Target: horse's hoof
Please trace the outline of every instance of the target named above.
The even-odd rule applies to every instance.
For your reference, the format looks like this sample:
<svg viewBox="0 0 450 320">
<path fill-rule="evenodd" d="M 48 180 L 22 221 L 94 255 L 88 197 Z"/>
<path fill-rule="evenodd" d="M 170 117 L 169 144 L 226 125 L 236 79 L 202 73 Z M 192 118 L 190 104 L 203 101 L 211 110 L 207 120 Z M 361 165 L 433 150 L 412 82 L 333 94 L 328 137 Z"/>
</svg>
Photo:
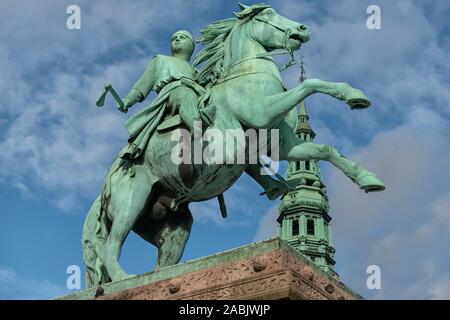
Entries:
<svg viewBox="0 0 450 320">
<path fill-rule="evenodd" d="M 366 193 L 371 192 L 377 192 L 385 190 L 385 186 L 382 181 L 377 178 L 375 174 L 371 173 L 365 173 L 361 175 L 355 180 L 362 190 L 364 190 Z"/>
<path fill-rule="evenodd" d="M 370 100 L 367 97 L 361 90 L 352 88 L 352 89 L 344 94 L 344 101 L 349 105 L 352 110 L 368 108 L 371 104 Z"/>
</svg>

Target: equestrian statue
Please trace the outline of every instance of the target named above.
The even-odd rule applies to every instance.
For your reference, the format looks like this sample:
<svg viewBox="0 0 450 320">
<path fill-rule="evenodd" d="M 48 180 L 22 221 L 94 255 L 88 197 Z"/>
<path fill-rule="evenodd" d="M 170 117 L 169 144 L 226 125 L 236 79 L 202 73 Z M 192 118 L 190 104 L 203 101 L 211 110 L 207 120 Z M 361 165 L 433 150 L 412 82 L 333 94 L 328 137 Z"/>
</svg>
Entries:
<svg viewBox="0 0 450 320">
<path fill-rule="evenodd" d="M 278 174 L 276 180 L 264 172 L 262 163 L 195 162 L 176 162 L 173 158 L 194 159 L 193 148 L 176 149 L 181 144 L 189 144 L 210 129 L 225 136 L 228 130 L 276 130 L 278 138 L 274 143 L 278 152 L 267 155 L 277 161 L 294 161 L 317 160 L 330 161 L 365 192 L 382 191 L 385 187 L 376 175 L 344 156 L 334 146 L 301 141 L 295 133 L 297 122 L 296 105 L 314 93 L 323 93 L 342 101 L 355 110 L 369 107 L 371 103 L 364 93 L 346 83 L 336 83 L 315 79 L 308 79 L 289 90 L 284 86 L 279 68 L 272 57 L 279 54 L 290 54 L 292 61 L 285 66 L 293 65 L 295 51 L 310 40 L 310 31 L 307 25 L 293 21 L 281 15 L 267 4 L 247 6 L 240 4 L 240 9 L 233 18 L 217 21 L 204 28 L 197 42 L 203 45 L 192 65 L 190 61 L 196 42 L 191 33 L 185 30 L 175 32 L 171 40 L 172 56 L 157 55 L 152 58 L 143 74 L 123 100 L 109 84 L 96 104 L 102 107 L 107 91 L 114 96 L 120 111 L 125 112 L 138 102 L 142 102 L 153 90 L 158 94 L 151 104 L 128 119 L 125 123 L 130 135 L 127 143 L 115 159 L 106 176 L 102 191 L 92 205 L 85 221 L 82 239 L 84 261 L 87 267 L 86 286 L 91 287 L 130 277 L 119 264 L 121 248 L 131 230 L 158 249 L 157 269 L 179 263 L 190 233 L 193 220 L 189 207 L 190 202 L 199 202 L 218 197 L 222 215 L 226 215 L 223 193 L 232 186 L 244 172 L 261 185 L 270 201 L 282 196 L 291 188 Z M 245 141 L 236 149 L 225 145 L 227 159 L 235 157 L 240 148 L 248 148 Z M 208 147 L 208 143 L 200 139 L 201 151 Z M 188 138 L 180 132 L 190 132 Z"/>
</svg>

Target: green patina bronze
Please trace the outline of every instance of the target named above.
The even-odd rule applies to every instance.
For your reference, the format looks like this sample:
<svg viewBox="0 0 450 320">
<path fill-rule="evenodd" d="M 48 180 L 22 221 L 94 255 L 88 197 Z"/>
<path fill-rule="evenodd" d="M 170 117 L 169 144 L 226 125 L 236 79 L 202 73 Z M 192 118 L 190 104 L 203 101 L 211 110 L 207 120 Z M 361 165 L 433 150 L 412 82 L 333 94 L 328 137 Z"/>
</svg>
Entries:
<svg viewBox="0 0 450 320">
<path fill-rule="evenodd" d="M 194 65 L 199 66 L 198 73 L 189 62 L 194 48 L 193 36 L 187 31 L 178 31 L 172 38 L 172 56 L 157 55 L 125 99 L 118 101 L 118 109 L 125 113 L 134 103 L 143 101 L 152 90 L 158 93 L 157 98 L 147 107 L 129 119 L 125 124 L 130 133 L 129 142 L 121 151 L 107 174 L 102 192 L 92 205 L 85 222 L 82 241 L 87 269 L 86 282 L 88 287 L 131 277 L 119 266 L 119 257 L 123 243 L 131 230 L 158 248 L 157 269 L 178 263 L 181 257 L 190 233 L 192 217 L 188 207 L 189 203 L 219 197 L 221 211 L 225 214 L 222 194 L 245 172 L 257 181 L 271 200 L 287 192 L 285 184 L 262 174 L 258 164 L 175 164 L 170 156 L 178 142 L 171 139 L 173 133 L 186 128 L 195 134 L 194 121 L 199 120 L 207 127 L 225 135 L 226 129 L 279 129 L 279 155 L 270 155 L 276 159 L 293 161 L 322 160 L 329 161 L 367 192 L 384 190 L 384 185 L 375 175 L 340 154 L 334 147 L 301 141 L 295 132 L 297 121 L 295 106 L 312 94 L 323 93 L 343 101 L 353 109 L 367 108 L 371 104 L 362 92 L 345 83 L 334 83 L 310 78 L 289 91 L 284 87 L 279 70 L 272 57 L 278 49 L 291 54 L 310 39 L 309 28 L 280 15 L 268 5 L 260 4 L 251 6 L 242 6 L 235 18 L 218 21 L 204 28 L 199 40 L 204 46 L 196 57 Z M 102 105 L 105 95 L 101 95 L 98 105 Z"/>
</svg>

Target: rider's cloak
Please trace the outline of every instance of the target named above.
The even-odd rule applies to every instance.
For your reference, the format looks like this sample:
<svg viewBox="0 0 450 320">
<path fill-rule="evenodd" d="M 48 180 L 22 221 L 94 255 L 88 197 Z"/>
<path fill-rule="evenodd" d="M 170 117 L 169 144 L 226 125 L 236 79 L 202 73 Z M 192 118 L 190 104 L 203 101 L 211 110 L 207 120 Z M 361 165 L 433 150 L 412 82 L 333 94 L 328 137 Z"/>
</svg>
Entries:
<svg viewBox="0 0 450 320">
<path fill-rule="evenodd" d="M 162 121 L 165 113 L 168 99 L 171 93 L 177 88 L 181 86 L 189 87 L 200 97 L 205 93 L 205 89 L 194 81 L 196 71 L 189 62 L 174 57 L 162 55 L 156 55 L 150 63 L 155 63 L 157 68 L 151 68 L 156 71 L 156 75 L 147 75 L 152 77 L 156 76 L 156 80 L 153 88 L 149 88 L 148 83 L 144 80 L 147 78 L 145 73 L 133 88 L 144 94 L 144 98 L 148 95 L 151 90 L 156 91 L 158 94 L 149 106 L 145 108 L 128 119 L 124 124 L 129 132 L 128 146 L 121 155 L 122 158 L 135 159 L 139 157 L 145 149 L 151 136 Z M 147 68 L 146 72 L 151 69 Z"/>
</svg>

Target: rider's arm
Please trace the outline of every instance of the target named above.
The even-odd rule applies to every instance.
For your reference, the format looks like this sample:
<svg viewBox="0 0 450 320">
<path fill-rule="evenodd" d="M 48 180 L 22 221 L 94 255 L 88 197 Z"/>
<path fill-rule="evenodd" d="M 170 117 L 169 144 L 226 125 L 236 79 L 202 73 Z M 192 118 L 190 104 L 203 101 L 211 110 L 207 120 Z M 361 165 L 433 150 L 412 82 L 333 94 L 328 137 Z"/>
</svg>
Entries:
<svg viewBox="0 0 450 320">
<path fill-rule="evenodd" d="M 128 100 L 129 106 L 130 107 L 137 102 L 142 102 L 149 94 L 155 85 L 157 73 L 157 57 L 154 57 L 150 62 L 145 71 L 138 81 L 135 84 L 129 93 L 124 100 Z"/>
</svg>

